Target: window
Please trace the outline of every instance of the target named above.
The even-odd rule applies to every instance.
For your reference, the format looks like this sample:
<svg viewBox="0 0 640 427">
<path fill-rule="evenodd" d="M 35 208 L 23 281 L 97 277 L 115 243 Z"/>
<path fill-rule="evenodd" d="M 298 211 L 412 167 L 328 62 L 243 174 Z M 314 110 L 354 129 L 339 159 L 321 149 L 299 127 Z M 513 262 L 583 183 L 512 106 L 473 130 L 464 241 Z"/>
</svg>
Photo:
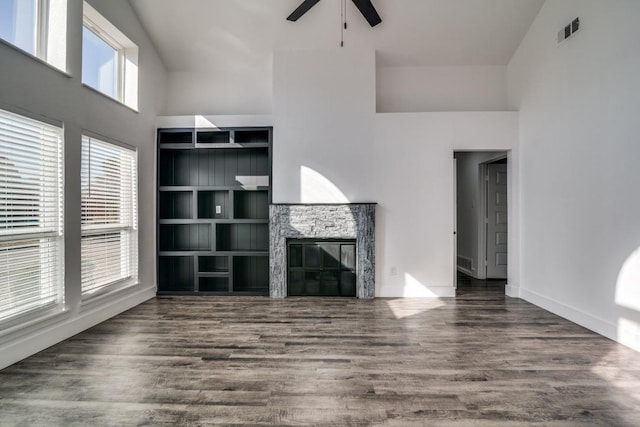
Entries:
<svg viewBox="0 0 640 427">
<path fill-rule="evenodd" d="M 113 98 L 118 98 L 119 92 L 118 84 L 119 80 L 119 70 L 118 63 L 121 62 L 120 56 L 121 48 L 114 44 L 109 44 L 92 31 L 85 26 L 83 29 L 83 71 L 82 78 L 84 83 Z"/>
<path fill-rule="evenodd" d="M 36 33 L 42 33 L 42 21 L 40 18 L 43 13 L 43 2 L 39 0 L 0 0 L 0 36 L 7 41 L 34 55 L 39 50 L 43 48 L 40 44 Z"/>
<path fill-rule="evenodd" d="M 81 178 L 81 278 L 83 296 L 96 294 L 104 289 L 119 285 L 129 285 L 137 282 L 137 196 L 136 151 L 86 136 L 83 136 L 82 145 Z"/>
<path fill-rule="evenodd" d="M 5 111 L 0 110 L 0 321 L 47 308 L 61 308 L 64 301 L 63 282 L 63 250 L 62 149 L 62 128 Z"/>
<path fill-rule="evenodd" d="M 138 47 L 128 38 L 94 9 L 84 2 L 82 64 L 82 83 L 132 108 L 137 110 L 137 79 Z"/>
<path fill-rule="evenodd" d="M 66 70 L 66 33 L 67 11 L 67 0 L 0 0 L 0 38 L 28 53 L 37 57 L 62 70 Z"/>
</svg>

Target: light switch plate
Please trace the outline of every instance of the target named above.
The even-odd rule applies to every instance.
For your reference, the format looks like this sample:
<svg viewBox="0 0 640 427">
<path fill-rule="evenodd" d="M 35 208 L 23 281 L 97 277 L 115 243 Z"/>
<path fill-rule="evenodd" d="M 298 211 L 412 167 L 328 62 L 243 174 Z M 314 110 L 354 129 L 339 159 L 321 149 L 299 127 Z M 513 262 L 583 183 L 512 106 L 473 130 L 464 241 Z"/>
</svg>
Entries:
<svg viewBox="0 0 640 427">
<path fill-rule="evenodd" d="M 216 214 L 221 214 L 222 212 L 222 207 L 220 205 L 216 205 Z"/>
</svg>

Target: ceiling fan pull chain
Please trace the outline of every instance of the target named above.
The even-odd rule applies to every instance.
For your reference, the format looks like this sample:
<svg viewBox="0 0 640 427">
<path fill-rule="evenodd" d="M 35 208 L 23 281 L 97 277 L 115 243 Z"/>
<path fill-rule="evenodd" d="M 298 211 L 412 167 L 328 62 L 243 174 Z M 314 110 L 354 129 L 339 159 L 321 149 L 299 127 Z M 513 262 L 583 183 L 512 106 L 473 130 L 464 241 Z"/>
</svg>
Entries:
<svg viewBox="0 0 640 427">
<path fill-rule="evenodd" d="M 347 27 L 347 0 L 343 0 L 344 14 L 344 28 L 346 31 Z"/>
<path fill-rule="evenodd" d="M 344 29 L 346 29 L 346 0 L 341 0 L 341 37 L 340 46 L 344 48 Z"/>
</svg>

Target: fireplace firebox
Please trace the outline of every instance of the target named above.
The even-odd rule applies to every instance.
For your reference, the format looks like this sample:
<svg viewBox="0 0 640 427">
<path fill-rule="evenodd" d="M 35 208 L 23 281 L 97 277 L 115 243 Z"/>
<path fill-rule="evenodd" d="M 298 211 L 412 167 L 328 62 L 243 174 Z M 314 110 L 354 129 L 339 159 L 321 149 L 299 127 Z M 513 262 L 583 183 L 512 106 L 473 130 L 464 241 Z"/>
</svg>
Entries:
<svg viewBox="0 0 640 427">
<path fill-rule="evenodd" d="M 287 244 L 288 260 L 287 271 L 288 283 L 287 296 L 325 296 L 356 297 L 356 240 L 338 240 L 288 239 Z"/>
</svg>

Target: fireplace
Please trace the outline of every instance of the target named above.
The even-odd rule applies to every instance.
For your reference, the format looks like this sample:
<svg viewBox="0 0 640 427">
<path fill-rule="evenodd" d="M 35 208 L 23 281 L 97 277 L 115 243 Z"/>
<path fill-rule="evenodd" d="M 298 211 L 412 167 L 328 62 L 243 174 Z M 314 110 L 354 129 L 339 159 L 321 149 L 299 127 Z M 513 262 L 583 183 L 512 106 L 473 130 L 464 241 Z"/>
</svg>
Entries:
<svg viewBox="0 0 640 427">
<path fill-rule="evenodd" d="M 272 204 L 269 209 L 270 257 L 270 297 L 275 298 L 298 295 L 354 296 L 361 299 L 375 298 L 375 203 L 355 203 L 353 204 Z"/>
</svg>

